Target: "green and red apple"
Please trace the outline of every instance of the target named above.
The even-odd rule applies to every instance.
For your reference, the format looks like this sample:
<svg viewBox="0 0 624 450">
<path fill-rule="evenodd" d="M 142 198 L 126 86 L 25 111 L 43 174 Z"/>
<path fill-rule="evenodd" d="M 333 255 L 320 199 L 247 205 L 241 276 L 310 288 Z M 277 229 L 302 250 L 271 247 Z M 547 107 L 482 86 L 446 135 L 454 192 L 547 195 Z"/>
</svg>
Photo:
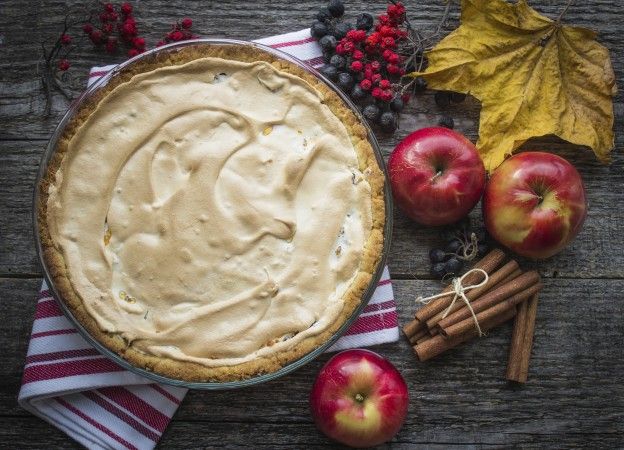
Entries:
<svg viewBox="0 0 624 450">
<path fill-rule="evenodd" d="M 377 354 L 367 350 L 357 349 L 342 352 L 331 358 L 321 370 L 315 382 L 310 395 L 310 406 L 316 425 L 323 433 L 341 443 L 358 448 L 374 446 L 390 440 L 400 429 L 406 417 L 408 404 L 408 393 L 406 384 L 400 373 L 389 361 Z"/>
<path fill-rule="evenodd" d="M 523 152 L 508 159 L 501 164 L 492 175 L 486 187 L 483 199 L 484 222 L 490 235 L 499 242 L 520 255 L 535 259 L 544 259 L 556 254 L 572 241 L 579 232 L 586 217 L 587 207 L 584 186 L 580 175 L 573 165 L 561 157 L 549 153 L 539 152 Z"/>
</svg>

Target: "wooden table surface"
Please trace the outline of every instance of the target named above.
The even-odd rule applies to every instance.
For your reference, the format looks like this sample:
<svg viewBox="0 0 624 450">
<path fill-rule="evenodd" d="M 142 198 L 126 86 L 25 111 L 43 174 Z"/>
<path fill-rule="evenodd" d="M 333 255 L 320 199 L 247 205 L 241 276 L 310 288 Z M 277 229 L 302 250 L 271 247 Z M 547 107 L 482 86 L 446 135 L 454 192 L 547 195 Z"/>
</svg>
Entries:
<svg viewBox="0 0 624 450">
<path fill-rule="evenodd" d="M 536 267 L 544 277 L 529 382 L 523 388 L 513 388 L 503 380 L 511 331 L 508 325 L 493 331 L 486 337 L 455 349 L 428 363 L 417 363 L 406 341 L 375 347 L 399 368 L 409 385 L 410 403 L 408 420 L 389 446 L 394 448 L 437 447 L 620 447 L 624 446 L 624 315 L 621 308 L 624 301 L 624 156 L 624 96 L 619 93 L 616 99 L 616 149 L 612 166 L 599 165 L 590 151 L 550 138 L 529 142 L 524 148 L 543 148 L 568 158 L 580 171 L 585 181 L 590 207 L 586 225 L 574 243 L 557 256 L 538 264 L 522 261 L 524 267 Z M 57 37 L 67 8 L 82 2 L 43 0 L 35 2 L 0 2 L 0 299 L 2 303 L 0 370 L 0 448 L 77 447 L 61 432 L 18 407 L 16 400 L 41 276 L 32 238 L 31 199 L 35 174 L 46 143 L 68 104 L 61 96 L 54 95 L 51 116 L 44 117 L 44 98 L 37 70 L 41 42 L 50 42 Z M 231 447 L 308 448 L 334 445 L 314 428 L 306 402 L 313 379 L 328 356 L 323 356 L 295 373 L 258 387 L 226 392 L 190 392 L 163 437 L 161 447 Z M 249 39 L 306 28 L 322 1 L 183 1 L 137 2 L 136 16 L 150 43 L 157 41 L 175 19 L 190 16 L 201 36 Z M 418 293 L 434 292 L 440 285 L 428 276 L 427 250 L 440 243 L 435 229 L 418 226 L 396 212 L 390 264 L 401 320 L 404 324 L 415 308 L 413 300 Z M 572 5 L 564 21 L 598 30 L 598 40 L 610 49 L 619 86 L 624 89 L 624 24 L 621 0 L 590 0 Z M 400 130 L 392 137 L 379 137 L 386 156 L 400 139 L 415 129 L 436 123 L 443 112 L 435 105 L 431 91 L 415 99 L 400 120 Z M 414 22 L 425 30 L 433 29 L 445 5 L 440 0 L 406 1 Z M 122 60 L 100 55 L 86 44 L 71 58 L 76 86 L 83 86 L 89 66 Z M 476 139 L 479 104 L 470 99 L 449 111 L 459 131 Z M 353 14 L 366 10 L 376 14 L 384 8 L 384 2 L 347 1 L 347 10 Z M 550 17 L 556 17 L 565 1 L 533 0 L 529 3 Z M 457 4 L 449 25 L 457 25 Z"/>
</svg>

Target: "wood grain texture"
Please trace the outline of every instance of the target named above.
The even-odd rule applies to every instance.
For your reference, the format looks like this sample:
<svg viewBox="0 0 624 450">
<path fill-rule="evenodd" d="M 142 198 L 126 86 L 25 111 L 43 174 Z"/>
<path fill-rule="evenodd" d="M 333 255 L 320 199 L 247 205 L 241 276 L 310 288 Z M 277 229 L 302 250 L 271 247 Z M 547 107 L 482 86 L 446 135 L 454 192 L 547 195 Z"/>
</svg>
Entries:
<svg viewBox="0 0 624 450">
<path fill-rule="evenodd" d="M 512 388 L 503 380 L 511 331 L 510 325 L 494 330 L 484 339 L 468 343 L 424 364 L 417 362 L 405 340 L 375 348 L 395 363 L 408 382 L 411 399 L 407 423 L 388 448 L 510 447 L 572 447 L 615 448 L 624 446 L 624 388 L 620 380 L 624 369 L 624 314 L 621 306 L 624 296 L 624 200 L 620 191 L 624 184 L 624 49 L 620 0 L 592 0 L 573 4 L 563 21 L 598 30 L 598 40 L 610 49 L 620 91 L 616 99 L 616 149 L 612 166 L 599 165 L 590 152 L 553 138 L 535 139 L 523 148 L 547 149 L 566 157 L 579 168 L 587 187 L 590 209 L 586 225 L 576 241 L 562 253 L 541 264 L 518 260 L 524 269 L 536 268 L 546 279 L 540 301 L 529 381 L 522 389 Z M 51 116 L 43 117 L 44 102 L 38 73 L 39 43 L 54 40 L 66 11 L 84 4 L 80 1 L 42 0 L 38 2 L 0 2 L 0 299 L 3 305 L 0 338 L 4 350 L 0 355 L 0 448 L 78 448 L 64 434 L 20 409 L 16 402 L 41 273 L 34 251 L 31 220 L 32 185 L 45 144 L 69 104 L 59 95 L 54 96 Z M 313 378 L 327 358 L 327 354 L 293 374 L 261 386 L 233 392 L 190 392 L 162 440 L 161 448 L 229 447 L 284 448 L 325 448 L 334 446 L 314 429 L 307 407 L 307 397 Z M 323 1 L 304 0 L 288 3 L 265 0 L 250 1 L 137 2 L 136 16 L 149 43 L 157 42 L 173 21 L 184 16 L 193 17 L 196 31 L 203 36 L 248 39 L 305 28 Z M 397 211 L 390 265 L 394 278 L 401 322 L 405 323 L 415 310 L 413 298 L 438 291 L 440 286 L 428 277 L 427 251 L 440 243 L 436 230 L 418 226 Z M 471 98 L 447 111 L 437 108 L 429 91 L 412 101 L 403 115 L 398 132 L 392 137 L 378 136 L 382 150 L 387 157 L 398 141 L 414 129 L 435 124 L 444 113 L 455 118 L 456 129 L 474 140 L 477 135 L 479 103 Z M 76 94 L 83 88 L 89 66 L 123 60 L 96 53 L 86 44 L 72 56 L 71 82 Z M 430 31 L 444 8 L 444 1 L 405 1 L 415 24 Z M 383 1 L 346 1 L 348 13 L 382 11 Z M 566 0 L 529 0 L 533 7 L 555 18 Z M 449 25 L 456 26 L 459 11 L 455 8 Z M 478 208 L 471 214 L 480 221 Z"/>
<path fill-rule="evenodd" d="M 527 445 L 546 444 L 569 446 L 592 443 L 599 446 L 613 447 L 624 438 L 624 386 L 619 382 L 624 369 L 624 317 L 620 305 L 624 288 L 624 280 L 579 280 L 575 283 L 560 279 L 547 281 L 541 297 L 530 376 L 524 389 L 513 388 L 504 379 L 511 328 L 510 324 L 490 332 L 487 337 L 469 342 L 426 363 L 418 363 L 406 341 L 375 347 L 398 367 L 408 383 L 411 400 L 407 422 L 393 442 L 420 444 Z M 325 355 L 295 373 L 261 386 L 230 392 L 190 392 L 162 441 L 163 447 L 214 446 L 225 443 L 229 446 L 324 445 L 330 444 L 315 431 L 308 412 L 307 398 L 312 380 L 329 355 Z M 22 416 L 24 427 L 37 427 L 17 405 L 16 397 L 34 309 L 34 296 L 39 284 L 38 280 L 0 279 L 0 296 L 8 306 L 7 315 L 20 319 L 0 322 L 0 334 L 5 351 L 0 357 L 0 421 L 19 421 Z M 403 280 L 395 282 L 401 323 L 405 323 L 412 313 L 414 296 L 439 290 L 439 283 L 427 280 Z M 16 432 L 15 427 L 0 427 L 0 441 L 7 442 Z M 578 311 L 570 310 L 568 301 L 582 299 L 584 307 Z M 57 432 L 44 427 L 45 435 L 57 436 Z"/>
</svg>

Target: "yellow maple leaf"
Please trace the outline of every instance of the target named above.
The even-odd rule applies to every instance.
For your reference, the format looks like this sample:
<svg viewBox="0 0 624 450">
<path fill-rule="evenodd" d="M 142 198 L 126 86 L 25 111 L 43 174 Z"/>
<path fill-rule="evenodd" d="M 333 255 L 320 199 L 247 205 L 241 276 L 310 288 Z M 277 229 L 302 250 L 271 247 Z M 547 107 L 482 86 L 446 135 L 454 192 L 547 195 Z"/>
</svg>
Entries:
<svg viewBox="0 0 624 450">
<path fill-rule="evenodd" d="M 424 76 L 432 89 L 469 93 L 482 102 L 477 146 L 487 170 L 492 171 L 510 154 L 529 138 L 553 134 L 572 143 L 591 147 L 601 162 L 608 163 L 614 143 L 612 98 L 616 92 L 615 78 L 607 49 L 595 41 L 596 33 L 587 29 L 563 25 L 539 14 L 522 0 L 514 4 L 501 0 L 462 0 L 461 25 L 427 53 L 429 65 L 425 72 L 410 74 Z"/>
</svg>

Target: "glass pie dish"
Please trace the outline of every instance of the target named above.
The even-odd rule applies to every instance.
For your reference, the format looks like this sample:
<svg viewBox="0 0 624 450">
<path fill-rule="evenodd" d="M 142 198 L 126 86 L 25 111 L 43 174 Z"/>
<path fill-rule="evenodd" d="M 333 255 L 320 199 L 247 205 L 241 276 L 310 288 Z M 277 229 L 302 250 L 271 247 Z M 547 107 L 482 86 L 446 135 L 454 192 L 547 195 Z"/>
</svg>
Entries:
<svg viewBox="0 0 624 450">
<path fill-rule="evenodd" d="M 383 228 L 383 248 L 377 262 L 370 282 L 366 288 L 360 302 L 340 328 L 320 345 L 297 359 L 272 372 L 235 381 L 213 382 L 199 382 L 170 378 L 133 364 L 103 344 L 87 330 L 75 316 L 56 286 L 49 266 L 44 255 L 38 212 L 42 208 L 40 187 L 66 128 L 81 110 L 109 83 L 133 68 L 135 64 L 147 61 L 166 52 L 175 53 L 186 47 L 217 46 L 238 47 L 266 53 L 295 65 L 319 80 L 335 93 L 359 120 L 365 130 L 379 167 L 385 171 L 383 159 L 374 135 L 352 102 L 332 83 L 306 64 L 283 52 L 259 44 L 232 40 L 201 39 L 168 45 L 144 53 L 118 66 L 87 89 L 71 106 L 57 127 L 49 142 L 41 163 L 34 195 L 33 218 L 37 250 L 50 291 L 57 301 L 68 318 L 84 338 L 100 352 L 128 370 L 158 382 L 198 389 L 227 389 L 247 386 L 271 380 L 290 372 L 312 360 L 332 345 L 352 324 L 369 301 L 381 276 L 390 244 L 392 225 L 392 203 L 388 183 L 384 180 L 383 197 L 385 210 Z"/>
</svg>

